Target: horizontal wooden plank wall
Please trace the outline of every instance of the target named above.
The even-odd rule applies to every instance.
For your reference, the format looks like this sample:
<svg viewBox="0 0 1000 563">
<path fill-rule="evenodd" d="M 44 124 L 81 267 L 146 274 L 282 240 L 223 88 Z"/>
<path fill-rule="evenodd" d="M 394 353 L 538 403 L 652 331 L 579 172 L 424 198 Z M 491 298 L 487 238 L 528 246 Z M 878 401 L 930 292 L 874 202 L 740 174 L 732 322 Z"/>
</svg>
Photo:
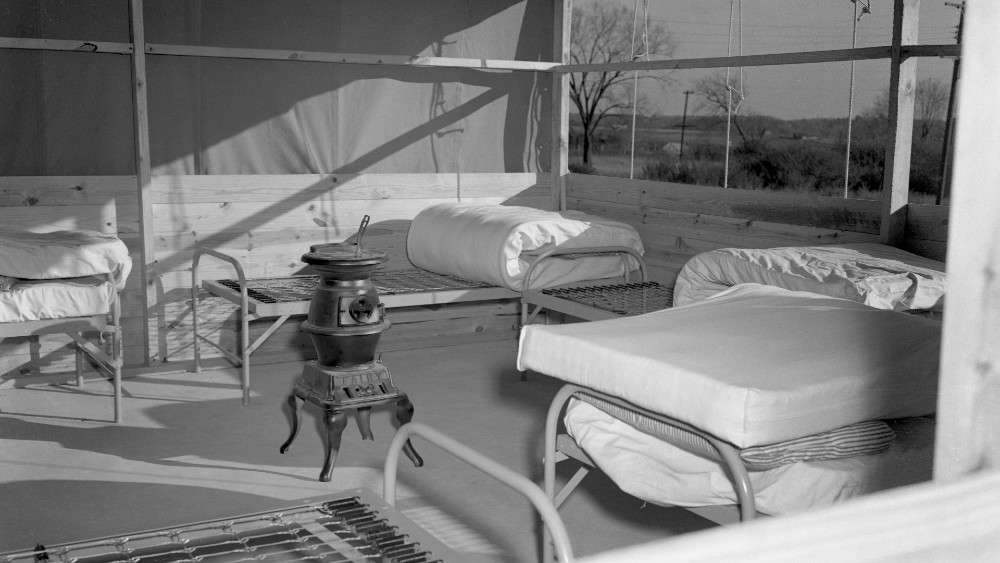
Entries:
<svg viewBox="0 0 1000 563">
<path fill-rule="evenodd" d="M 161 361 L 186 361 L 191 357 L 190 296 L 192 252 L 200 245 L 237 257 L 252 277 L 277 277 L 301 273 L 305 266 L 300 259 L 312 244 L 345 241 L 354 235 L 364 214 L 371 218 L 362 245 L 388 253 L 387 269 L 412 268 L 405 256 L 405 240 L 410 221 L 419 211 L 432 204 L 460 200 L 550 208 L 552 200 L 547 178 L 533 173 L 509 174 L 371 174 L 349 175 L 154 176 L 151 202 L 154 221 L 155 267 L 157 341 L 153 347 Z M 391 312 L 394 327 L 385 340 L 386 346 L 427 343 L 426 335 L 445 335 L 451 338 L 513 338 L 513 311 L 498 311 L 496 303 L 478 306 Z M 298 321 L 281 328 L 255 355 L 255 362 L 309 355 L 311 346 L 298 333 Z M 237 307 L 219 299 L 206 299 L 200 319 L 201 328 L 226 344 L 233 343 Z M 207 256 L 199 264 L 200 279 L 224 279 L 236 276 L 230 265 Z M 250 331 L 258 334 L 268 323 L 261 322 Z"/>
<path fill-rule="evenodd" d="M 129 248 L 135 265 L 141 264 L 138 253 L 141 243 L 138 225 L 138 205 L 135 176 L 45 176 L 41 177 L 0 177 L 0 223 L 6 228 L 41 232 L 64 229 L 85 229 L 117 234 Z M 0 341 L 0 378 L 11 379 L 33 374 L 65 372 L 73 369 L 74 357 L 69 337 L 62 335 L 46 335 L 41 337 L 9 338 Z M 122 322 L 126 335 L 141 334 L 143 296 L 135 267 L 121 296 L 123 307 Z M 134 365 L 143 361 L 143 343 L 125 337 L 125 360 Z"/>
<path fill-rule="evenodd" d="M 842 199 L 795 192 L 754 191 L 578 174 L 570 174 L 567 180 L 567 207 L 625 221 L 638 229 L 645 243 L 651 276 L 662 283 L 672 284 L 682 266 L 696 253 L 722 247 L 765 247 L 856 242 L 878 242 L 881 203 L 874 200 Z M 906 249 L 943 261 L 947 235 L 947 206 L 911 205 L 907 227 Z"/>
</svg>

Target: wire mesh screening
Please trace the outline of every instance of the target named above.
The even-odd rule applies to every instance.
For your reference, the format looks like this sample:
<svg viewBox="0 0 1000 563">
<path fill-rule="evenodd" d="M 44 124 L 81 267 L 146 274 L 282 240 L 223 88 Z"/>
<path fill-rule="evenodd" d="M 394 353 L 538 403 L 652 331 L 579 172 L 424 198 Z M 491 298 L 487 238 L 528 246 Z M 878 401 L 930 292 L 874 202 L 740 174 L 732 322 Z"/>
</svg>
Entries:
<svg viewBox="0 0 1000 563">
<path fill-rule="evenodd" d="M 656 282 L 636 282 L 617 284 L 547 289 L 543 290 L 544 294 L 572 301 L 624 316 L 640 314 L 671 307 L 673 302 L 673 290 L 663 286 Z"/>
<path fill-rule="evenodd" d="M 491 284 L 477 282 L 417 269 L 376 272 L 372 276 L 372 280 L 381 295 L 395 295 L 433 291 L 490 287 Z M 263 303 L 284 303 L 311 300 L 320 278 L 314 275 L 270 278 L 247 279 L 248 298 Z M 239 280 L 225 279 L 216 282 L 237 292 L 241 291 Z"/>
<path fill-rule="evenodd" d="M 57 561 L 69 563 L 177 563 L 182 562 L 227 563 L 250 561 L 279 563 L 291 561 L 425 563 L 443 561 L 442 545 L 433 540 L 414 538 L 413 524 L 407 520 L 410 529 L 400 528 L 402 516 L 384 506 L 376 509 L 357 496 L 348 496 L 319 504 L 128 535 L 65 545 L 48 549 L 42 546 L 30 551 L 0 555 L 0 563 L 36 563 L 40 561 Z"/>
</svg>

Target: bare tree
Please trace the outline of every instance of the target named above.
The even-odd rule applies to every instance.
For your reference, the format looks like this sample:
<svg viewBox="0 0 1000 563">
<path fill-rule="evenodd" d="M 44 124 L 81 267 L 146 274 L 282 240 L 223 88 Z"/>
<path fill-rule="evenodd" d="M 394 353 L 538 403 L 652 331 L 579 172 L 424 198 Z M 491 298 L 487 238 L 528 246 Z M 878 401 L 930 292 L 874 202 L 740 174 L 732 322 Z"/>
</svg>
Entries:
<svg viewBox="0 0 1000 563">
<path fill-rule="evenodd" d="M 745 102 L 747 91 L 745 84 L 738 88 L 731 80 L 727 82 L 726 74 L 722 72 L 717 72 L 698 79 L 694 84 L 693 89 L 701 100 L 699 104 L 701 111 L 721 118 L 727 116 L 731 111 L 732 123 L 744 143 L 759 140 L 768 132 L 768 121 L 751 114 Z"/>
<path fill-rule="evenodd" d="M 947 85 L 943 81 L 926 77 L 918 80 L 916 86 L 914 104 L 914 119 L 919 139 L 924 139 L 928 137 L 937 123 L 943 123 L 950 93 Z M 885 89 L 880 93 L 864 116 L 888 121 L 889 101 L 889 91 Z"/>
<path fill-rule="evenodd" d="M 596 2 L 581 8 L 573 8 L 570 62 L 577 64 L 590 64 L 628 61 L 633 58 L 633 12 L 624 5 Z M 620 71 L 574 72 L 570 77 L 570 98 L 579 113 L 583 129 L 582 158 L 584 163 L 589 163 L 591 142 L 600 121 L 616 110 L 626 110 L 632 108 L 632 89 L 624 87 L 632 82 L 633 74 Z M 666 56 L 673 50 L 666 28 L 658 24 L 646 25 L 646 53 L 642 53 L 643 45 L 639 38 L 642 31 L 642 22 L 637 22 L 635 58 L 646 54 Z M 639 73 L 641 79 L 657 77 L 648 73 Z"/>
</svg>

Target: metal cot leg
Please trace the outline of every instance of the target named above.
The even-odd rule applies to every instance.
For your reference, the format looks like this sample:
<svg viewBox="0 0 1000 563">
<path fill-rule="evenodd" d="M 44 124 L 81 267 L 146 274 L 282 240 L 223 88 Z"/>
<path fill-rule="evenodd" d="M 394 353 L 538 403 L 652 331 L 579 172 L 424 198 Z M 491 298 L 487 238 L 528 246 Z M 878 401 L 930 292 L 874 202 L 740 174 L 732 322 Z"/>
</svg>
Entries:
<svg viewBox="0 0 1000 563">
<path fill-rule="evenodd" d="M 559 418 L 565 404 L 574 393 L 581 389 L 574 385 L 564 385 L 557 393 L 551 402 L 546 416 L 543 459 L 544 493 L 557 509 L 556 500 L 557 496 L 555 468 L 557 461 L 556 442 Z M 553 548 L 552 539 L 547 528 L 543 528 L 542 541 L 542 563 L 550 563 L 553 558 Z"/>
</svg>

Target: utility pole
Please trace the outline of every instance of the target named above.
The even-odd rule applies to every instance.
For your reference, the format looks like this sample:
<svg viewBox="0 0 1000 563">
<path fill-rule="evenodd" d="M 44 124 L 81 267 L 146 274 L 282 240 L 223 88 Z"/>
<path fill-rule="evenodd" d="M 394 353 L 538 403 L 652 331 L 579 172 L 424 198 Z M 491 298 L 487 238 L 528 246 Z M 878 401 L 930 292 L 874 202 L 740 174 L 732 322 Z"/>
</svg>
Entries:
<svg viewBox="0 0 1000 563">
<path fill-rule="evenodd" d="M 688 99 L 690 95 L 695 92 L 687 90 L 683 92 L 685 97 L 684 100 L 684 106 L 682 118 L 681 131 L 680 146 L 679 155 L 679 159 L 683 159 L 684 145 L 685 133 L 687 125 L 686 124 L 686 120 L 688 105 Z"/>
<path fill-rule="evenodd" d="M 954 125 L 955 99 L 960 73 L 960 64 L 961 60 L 960 56 L 954 59 L 948 106 L 946 115 L 941 160 L 941 182 L 935 204 L 940 205 L 944 197 L 949 195 L 951 183 L 951 148 L 953 139 Z M 965 0 L 959 2 L 946 2 L 945 5 L 959 9 L 959 19 L 956 32 L 956 43 L 960 45 L 964 21 L 965 7 Z"/>
</svg>

